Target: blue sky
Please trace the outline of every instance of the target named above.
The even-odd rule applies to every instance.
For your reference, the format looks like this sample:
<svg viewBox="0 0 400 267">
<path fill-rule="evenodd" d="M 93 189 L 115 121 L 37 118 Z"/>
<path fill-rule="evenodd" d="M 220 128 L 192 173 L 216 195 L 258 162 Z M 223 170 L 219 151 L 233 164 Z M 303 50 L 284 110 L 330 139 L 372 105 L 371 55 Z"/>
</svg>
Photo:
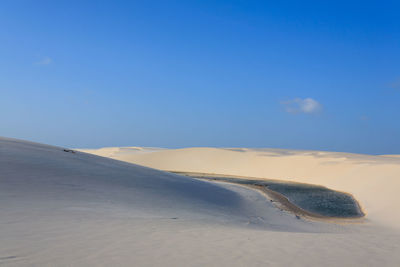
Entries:
<svg viewBox="0 0 400 267">
<path fill-rule="evenodd" d="M 0 136 L 14 137 L 56 145 L 74 147 L 129 146 L 185 147 L 190 146 L 244 147 L 266 147 L 327 150 L 379 154 L 400 153 L 400 5 L 393 1 L 40 1 L 13 1 L 0 2 Z"/>
</svg>

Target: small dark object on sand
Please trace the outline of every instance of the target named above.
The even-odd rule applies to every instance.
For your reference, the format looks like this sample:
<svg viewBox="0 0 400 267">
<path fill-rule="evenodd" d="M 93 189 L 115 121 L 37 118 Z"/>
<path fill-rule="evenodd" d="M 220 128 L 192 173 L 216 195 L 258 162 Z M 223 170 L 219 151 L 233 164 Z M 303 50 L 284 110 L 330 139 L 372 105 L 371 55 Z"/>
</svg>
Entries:
<svg viewBox="0 0 400 267">
<path fill-rule="evenodd" d="M 300 219 L 301 217 L 299 215 L 295 215 L 296 217 L 296 219 Z"/>
<path fill-rule="evenodd" d="M 65 152 L 75 153 L 75 151 L 70 149 L 63 149 L 64 153 Z"/>
</svg>

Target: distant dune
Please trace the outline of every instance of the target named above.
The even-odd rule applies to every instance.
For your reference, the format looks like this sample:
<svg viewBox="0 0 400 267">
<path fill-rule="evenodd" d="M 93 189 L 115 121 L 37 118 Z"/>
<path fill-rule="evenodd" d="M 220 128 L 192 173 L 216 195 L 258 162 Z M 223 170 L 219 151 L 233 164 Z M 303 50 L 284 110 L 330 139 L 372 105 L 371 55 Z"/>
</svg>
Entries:
<svg viewBox="0 0 400 267">
<path fill-rule="evenodd" d="M 319 152 L 298 152 L 263 150 L 194 148 L 196 149 L 169 150 L 133 148 L 116 148 L 99 150 L 109 157 L 118 157 L 163 169 L 182 169 L 200 171 L 264 176 L 269 171 L 282 171 L 283 175 L 275 178 L 296 179 L 287 175 L 296 171 L 300 174 L 307 174 L 303 168 L 309 167 L 313 158 L 315 170 L 311 174 L 321 174 L 333 166 L 348 163 L 335 173 L 350 176 L 350 168 L 356 174 L 357 168 L 350 165 L 381 167 L 382 178 L 373 186 L 377 189 L 369 199 L 377 199 L 376 214 L 366 221 L 354 224 L 339 224 L 299 219 L 289 212 L 280 210 L 259 191 L 233 184 L 203 181 L 129 163 L 85 153 L 73 149 L 63 148 L 0 137 L 0 265 L 6 266 L 232 266 L 397 266 L 400 259 L 400 233 L 384 220 L 379 220 L 379 214 L 397 219 L 397 210 L 392 210 L 391 196 L 383 195 L 389 192 L 380 183 L 390 186 L 393 173 L 387 171 L 399 165 L 396 160 L 382 158 L 381 162 L 374 161 L 374 157 L 355 155 L 351 160 L 341 154 L 318 154 Z M 363 188 L 362 179 L 346 183 L 346 179 L 329 173 L 321 178 L 309 175 L 311 181 L 317 182 L 338 179 L 342 182 L 333 185 L 341 185 L 350 190 L 356 182 Z M 289 157 L 302 158 L 301 164 L 287 165 Z M 283 166 L 272 168 L 279 161 L 269 163 L 265 159 L 282 160 Z M 373 174 L 364 177 L 369 189 Z"/>
</svg>

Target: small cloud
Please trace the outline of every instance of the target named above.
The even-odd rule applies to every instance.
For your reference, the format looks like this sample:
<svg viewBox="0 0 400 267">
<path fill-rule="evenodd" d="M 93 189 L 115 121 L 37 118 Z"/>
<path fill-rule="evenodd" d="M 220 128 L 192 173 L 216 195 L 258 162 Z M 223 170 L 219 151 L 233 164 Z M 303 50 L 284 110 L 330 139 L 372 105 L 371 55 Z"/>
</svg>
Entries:
<svg viewBox="0 0 400 267">
<path fill-rule="evenodd" d="M 35 63 L 37 65 L 48 65 L 52 63 L 53 62 L 52 58 L 48 57 L 44 57 L 43 59 Z"/>
<path fill-rule="evenodd" d="M 297 98 L 290 100 L 281 102 L 287 112 L 293 114 L 303 113 L 308 114 L 313 114 L 317 113 L 322 110 L 322 105 L 317 101 L 311 98 L 307 98 L 303 99 L 299 98 Z"/>
</svg>

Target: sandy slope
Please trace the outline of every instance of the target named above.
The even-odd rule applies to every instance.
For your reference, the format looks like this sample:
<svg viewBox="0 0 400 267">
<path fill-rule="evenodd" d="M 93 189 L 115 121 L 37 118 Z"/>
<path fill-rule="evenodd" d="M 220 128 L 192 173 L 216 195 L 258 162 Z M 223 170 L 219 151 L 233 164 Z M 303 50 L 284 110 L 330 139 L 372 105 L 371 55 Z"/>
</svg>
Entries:
<svg viewBox="0 0 400 267">
<path fill-rule="evenodd" d="M 361 203 L 368 219 L 391 227 L 400 228 L 400 195 L 398 191 L 400 187 L 400 158 L 395 156 L 377 156 L 343 153 L 315 151 L 300 151 L 273 149 L 228 149 L 206 148 L 191 148 L 171 150 L 149 151 L 145 149 L 129 153 L 129 148 L 113 148 L 113 153 L 104 153 L 104 149 L 87 151 L 92 153 L 159 169 L 167 170 L 237 175 L 305 182 L 327 186 L 331 188 L 353 194 Z"/>
<path fill-rule="evenodd" d="M 400 260 L 400 233 L 373 223 L 351 225 L 339 225 L 299 220 L 290 214 L 279 210 L 257 191 L 234 185 L 205 182 L 160 171 L 79 152 L 66 152 L 61 148 L 4 138 L 0 138 L 0 266 L 133 266 L 219 266 L 223 265 L 244 266 L 286 266 L 290 265 L 305 266 L 315 265 L 336 266 L 340 265 L 385 266 L 395 266 Z M 160 153 L 148 150 L 139 153 Z"/>
</svg>

